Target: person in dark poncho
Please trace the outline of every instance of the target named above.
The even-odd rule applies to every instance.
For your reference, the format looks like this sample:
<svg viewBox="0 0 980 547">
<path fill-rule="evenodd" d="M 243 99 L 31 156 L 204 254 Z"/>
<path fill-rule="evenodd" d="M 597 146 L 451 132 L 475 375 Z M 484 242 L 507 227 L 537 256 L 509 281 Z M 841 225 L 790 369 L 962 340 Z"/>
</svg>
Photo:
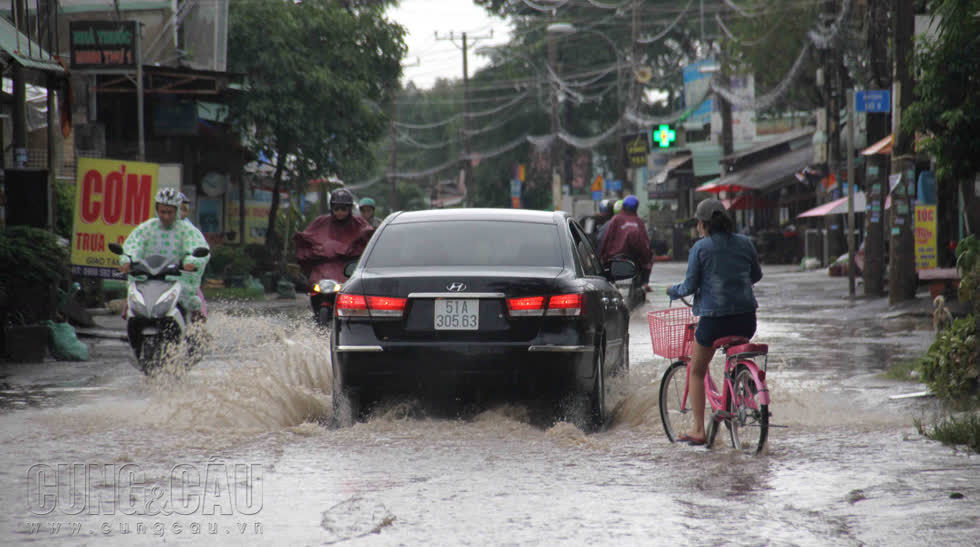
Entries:
<svg viewBox="0 0 980 547">
<path fill-rule="evenodd" d="M 330 213 L 316 218 L 305 230 L 294 235 L 297 261 L 303 273 L 312 284 L 321 279 L 332 279 L 339 282 L 345 281 L 344 268 L 346 263 L 358 259 L 363 252 L 374 231 L 374 227 L 361 217 L 352 215 L 354 201 L 353 196 L 348 190 L 342 188 L 330 193 Z"/>
</svg>

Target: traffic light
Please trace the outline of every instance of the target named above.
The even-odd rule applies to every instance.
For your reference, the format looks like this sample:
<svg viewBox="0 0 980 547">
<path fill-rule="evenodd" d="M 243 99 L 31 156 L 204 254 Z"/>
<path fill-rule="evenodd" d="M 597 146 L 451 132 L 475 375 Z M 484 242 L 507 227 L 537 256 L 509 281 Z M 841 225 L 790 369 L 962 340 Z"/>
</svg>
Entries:
<svg viewBox="0 0 980 547">
<path fill-rule="evenodd" d="M 658 143 L 660 148 L 669 148 L 676 139 L 676 132 L 667 125 L 662 123 L 653 133 L 653 140 Z"/>
</svg>

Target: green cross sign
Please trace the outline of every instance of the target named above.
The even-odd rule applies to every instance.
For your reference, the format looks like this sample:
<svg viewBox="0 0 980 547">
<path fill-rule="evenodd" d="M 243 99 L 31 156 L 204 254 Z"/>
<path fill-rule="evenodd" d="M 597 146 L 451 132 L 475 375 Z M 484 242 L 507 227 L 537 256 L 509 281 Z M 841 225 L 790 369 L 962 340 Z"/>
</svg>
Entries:
<svg viewBox="0 0 980 547">
<path fill-rule="evenodd" d="M 654 132 L 653 139 L 658 143 L 661 148 L 669 148 L 671 143 L 676 140 L 676 132 L 667 125 L 660 125 L 658 129 Z"/>
</svg>

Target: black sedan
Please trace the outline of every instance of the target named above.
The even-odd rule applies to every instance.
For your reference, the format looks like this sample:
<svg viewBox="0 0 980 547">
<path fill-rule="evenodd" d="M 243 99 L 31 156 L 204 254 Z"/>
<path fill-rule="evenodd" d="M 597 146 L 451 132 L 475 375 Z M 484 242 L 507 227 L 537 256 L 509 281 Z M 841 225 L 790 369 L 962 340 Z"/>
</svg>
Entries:
<svg viewBox="0 0 980 547">
<path fill-rule="evenodd" d="M 580 225 L 565 213 L 501 209 L 451 209 L 390 214 L 372 238 L 353 273 L 337 297 L 331 337 L 335 414 L 341 423 L 358 418 L 375 398 L 394 391 L 422 395 L 437 392 L 452 394 L 471 389 L 507 388 L 535 398 L 553 395 L 580 403 L 587 427 L 600 428 L 605 420 L 605 383 L 609 375 L 628 369 L 628 310 L 613 282 L 632 277 L 637 269 L 631 261 L 619 260 L 603 265 Z"/>
</svg>

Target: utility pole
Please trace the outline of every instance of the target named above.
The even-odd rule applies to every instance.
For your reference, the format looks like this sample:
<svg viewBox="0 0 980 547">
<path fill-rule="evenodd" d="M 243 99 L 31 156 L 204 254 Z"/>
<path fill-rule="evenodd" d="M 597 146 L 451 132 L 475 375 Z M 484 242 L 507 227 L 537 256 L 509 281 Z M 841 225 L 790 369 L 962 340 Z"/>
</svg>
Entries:
<svg viewBox="0 0 980 547">
<path fill-rule="evenodd" d="M 848 188 L 847 233 L 848 261 L 849 296 L 854 297 L 856 293 L 855 272 L 855 224 L 854 208 L 855 176 L 854 153 L 855 126 L 856 114 L 854 90 L 852 89 L 847 92 L 848 133 L 846 166 L 847 164 L 847 171 Z"/>
<path fill-rule="evenodd" d="M 389 207 L 389 214 L 399 210 L 397 183 L 397 154 L 398 150 L 397 133 L 395 124 L 397 109 L 397 105 L 393 99 L 392 103 L 390 129 L 390 152 L 388 173 L 389 193 L 388 199 Z"/>
<path fill-rule="evenodd" d="M 885 224 L 884 204 L 888 191 L 888 158 L 883 154 L 877 153 L 867 157 L 865 174 L 866 190 L 870 211 L 865 215 L 864 264 L 863 270 L 864 292 L 866 296 L 879 297 L 884 294 L 885 242 L 884 228 Z M 888 61 L 889 54 L 887 45 L 889 38 L 887 19 L 890 3 L 894 0 L 871 0 L 868 5 L 868 13 L 865 19 L 869 21 L 869 27 L 867 49 L 870 53 L 870 68 L 872 89 L 879 90 L 888 89 L 891 85 L 891 65 Z M 883 113 L 866 113 L 868 144 L 875 144 L 890 135 L 890 115 Z"/>
<path fill-rule="evenodd" d="M 462 50 L 463 91 L 462 116 L 463 121 L 462 136 L 464 151 L 461 168 L 464 174 L 464 180 L 466 187 L 466 201 L 467 207 L 473 207 L 476 187 L 472 174 L 471 148 L 468 111 L 469 101 L 468 54 L 468 41 L 471 37 L 476 44 L 476 40 L 492 38 L 493 34 L 492 28 L 488 36 L 469 37 L 467 32 L 461 32 L 461 45 L 456 44 L 454 32 L 451 31 L 448 37 L 440 37 L 438 32 L 435 33 L 435 40 L 450 40 Z"/>
<path fill-rule="evenodd" d="M 917 286 L 917 277 L 915 269 L 912 199 L 915 189 L 915 169 L 912 136 L 901 128 L 901 119 L 904 111 L 912 102 L 913 80 L 907 63 L 911 48 L 911 42 L 914 29 L 913 0 L 895 0 L 894 68 L 892 122 L 894 141 L 892 149 L 891 173 L 902 177 L 892 192 L 890 247 L 890 254 L 888 266 L 889 292 L 889 302 L 892 304 L 914 298 Z"/>
</svg>

